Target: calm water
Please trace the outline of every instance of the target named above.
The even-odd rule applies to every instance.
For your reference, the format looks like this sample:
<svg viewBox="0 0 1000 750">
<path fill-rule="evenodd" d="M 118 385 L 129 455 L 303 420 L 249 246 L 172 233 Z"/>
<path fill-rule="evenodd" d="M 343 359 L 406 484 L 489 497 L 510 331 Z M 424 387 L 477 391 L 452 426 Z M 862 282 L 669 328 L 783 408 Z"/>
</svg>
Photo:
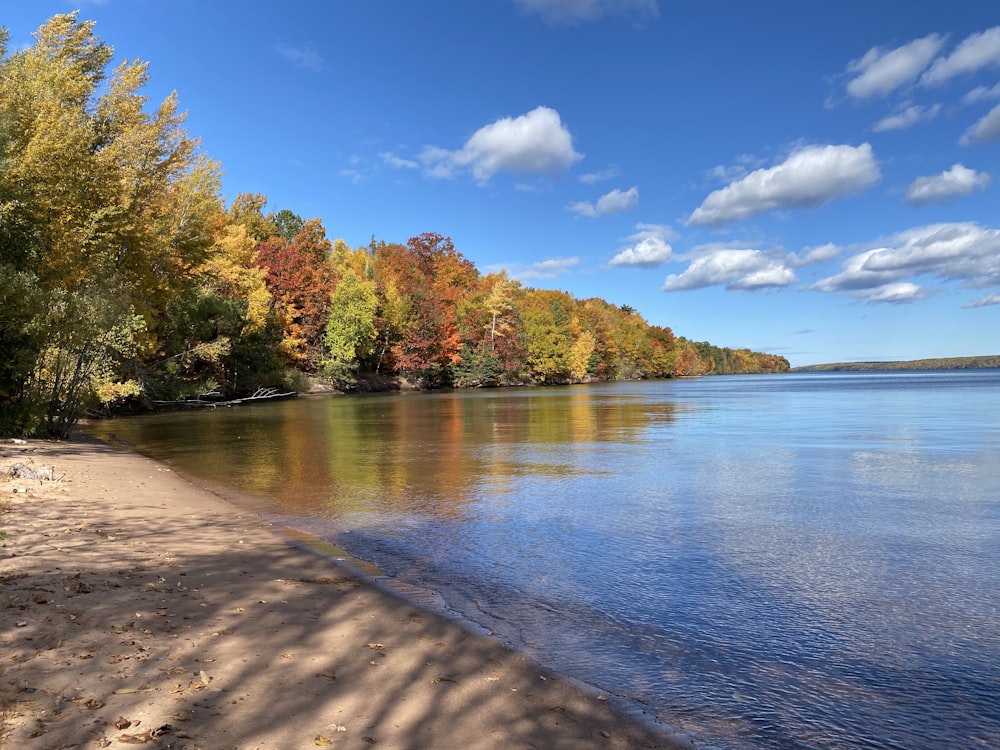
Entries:
<svg viewBox="0 0 1000 750">
<path fill-rule="evenodd" d="M 701 748 L 1000 748 L 1000 371 L 977 372 L 753 376 L 556 388 L 308 399 L 199 413 L 176 413 L 97 424 L 95 433 L 122 439 L 194 476 L 252 494 L 292 526 L 322 535 L 402 581 L 433 589 L 455 610 L 554 668 L 642 705 L 694 737 Z"/>
</svg>

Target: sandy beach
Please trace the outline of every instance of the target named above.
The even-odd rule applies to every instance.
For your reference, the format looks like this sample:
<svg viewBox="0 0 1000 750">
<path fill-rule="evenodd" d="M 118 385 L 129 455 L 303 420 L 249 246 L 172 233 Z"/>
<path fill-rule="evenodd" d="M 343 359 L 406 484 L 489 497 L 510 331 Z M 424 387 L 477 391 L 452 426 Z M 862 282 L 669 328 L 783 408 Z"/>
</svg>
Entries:
<svg viewBox="0 0 1000 750">
<path fill-rule="evenodd" d="M 279 750 L 310 747 L 411 749 L 504 748 L 662 748 L 691 746 L 686 739 L 620 711 L 605 695 L 552 674 L 493 640 L 396 597 L 329 557 L 309 552 L 260 517 L 182 479 L 160 464 L 97 441 L 0 443 L 0 673 L 0 747 L 22 750 L 143 746 L 190 750 Z M 8 470 L 18 462 L 34 469 L 52 466 L 53 479 L 11 479 Z"/>
</svg>

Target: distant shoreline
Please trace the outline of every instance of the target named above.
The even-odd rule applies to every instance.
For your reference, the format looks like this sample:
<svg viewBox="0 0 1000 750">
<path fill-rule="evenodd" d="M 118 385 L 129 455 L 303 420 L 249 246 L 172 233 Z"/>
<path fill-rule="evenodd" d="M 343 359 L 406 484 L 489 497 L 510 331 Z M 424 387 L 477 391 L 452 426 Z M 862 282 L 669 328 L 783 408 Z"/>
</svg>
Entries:
<svg viewBox="0 0 1000 750">
<path fill-rule="evenodd" d="M 1000 355 L 910 360 L 906 361 L 868 362 L 850 362 L 832 363 L 795 367 L 791 368 L 788 372 L 795 373 L 822 372 L 845 372 L 929 370 L 995 369 L 1000 367 Z"/>
</svg>

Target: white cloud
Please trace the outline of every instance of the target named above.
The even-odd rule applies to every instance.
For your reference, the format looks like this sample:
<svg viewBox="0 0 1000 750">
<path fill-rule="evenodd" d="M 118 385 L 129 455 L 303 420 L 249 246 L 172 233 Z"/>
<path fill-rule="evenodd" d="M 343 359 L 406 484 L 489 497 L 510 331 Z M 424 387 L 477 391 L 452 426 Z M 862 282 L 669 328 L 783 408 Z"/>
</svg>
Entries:
<svg viewBox="0 0 1000 750">
<path fill-rule="evenodd" d="M 655 268 L 669 260 L 672 254 L 672 246 L 659 238 L 649 237 L 638 241 L 635 245 L 621 249 L 609 263 L 613 266 L 626 266 L 646 268 Z"/>
<path fill-rule="evenodd" d="M 846 291 L 854 291 L 868 289 L 874 289 L 895 280 L 897 275 L 885 270 L 877 271 L 866 266 L 869 259 L 877 253 L 882 252 L 893 252 L 887 248 L 877 248 L 858 253 L 845 261 L 842 273 L 823 279 L 809 288 L 823 292 Z"/>
<path fill-rule="evenodd" d="M 762 251 L 754 249 L 722 249 L 712 251 L 696 259 L 680 274 L 674 274 L 667 277 L 662 288 L 665 291 L 691 290 L 710 286 L 723 285 L 729 290 L 752 290 L 787 286 L 796 279 L 794 272 L 779 260 Z"/>
<path fill-rule="evenodd" d="M 1000 285 L 1000 230 L 984 228 L 974 223 L 946 223 L 918 227 L 895 235 L 883 246 L 863 251 L 846 260 L 842 273 L 821 280 L 809 288 L 824 292 L 849 291 L 872 301 L 886 301 L 887 289 L 895 289 L 898 295 L 902 287 L 891 287 L 921 276 L 929 276 L 945 281 L 957 282 L 965 287 L 984 288 Z"/>
<path fill-rule="evenodd" d="M 944 44 L 945 38 L 938 34 L 932 34 L 890 50 L 876 47 L 872 48 L 862 57 L 848 64 L 848 72 L 857 75 L 848 82 L 847 91 L 853 98 L 866 99 L 877 96 L 884 96 L 896 89 L 915 80 L 931 61 Z"/>
<path fill-rule="evenodd" d="M 1000 293 L 993 293 L 972 301 L 963 306 L 966 308 L 974 308 L 995 305 L 1000 305 Z"/>
<path fill-rule="evenodd" d="M 407 169 L 417 168 L 420 166 L 418 162 L 400 157 L 390 152 L 384 152 L 379 155 L 385 165 L 397 168 L 409 168 Z"/>
<path fill-rule="evenodd" d="M 514 0 L 525 12 L 537 14 L 549 23 L 570 24 L 596 20 L 605 16 L 619 15 L 641 21 L 658 17 L 659 13 L 657 0 Z"/>
<path fill-rule="evenodd" d="M 835 198 L 857 192 L 877 182 L 881 176 L 870 145 L 866 144 L 856 147 L 846 145 L 805 147 L 791 154 L 782 164 L 766 169 L 759 169 L 719 190 L 712 192 L 692 214 L 688 223 L 695 225 L 710 226 L 738 220 L 748 219 L 770 210 L 786 207 L 817 207 Z"/>
<path fill-rule="evenodd" d="M 610 265 L 618 267 L 630 267 L 653 268 L 660 266 L 672 257 L 672 249 L 669 241 L 676 238 L 676 234 L 669 226 L 649 224 L 639 224 L 635 227 L 638 231 L 627 239 L 634 244 L 621 249 L 610 261 Z"/>
<path fill-rule="evenodd" d="M 586 184 L 594 184 L 615 178 L 620 174 L 620 168 L 616 165 L 611 165 L 607 168 L 600 171 L 579 176 L 579 181 Z"/>
<path fill-rule="evenodd" d="M 899 130 L 908 128 L 915 124 L 932 119 L 938 115 L 941 109 L 940 105 L 936 104 L 931 106 L 925 106 L 915 105 L 907 107 L 906 109 L 884 118 L 875 125 L 874 130 L 880 132 L 891 130 Z"/>
<path fill-rule="evenodd" d="M 321 71 L 325 65 L 325 61 L 323 57 L 312 48 L 304 47 L 294 47 L 287 45 L 277 45 L 275 48 L 280 55 L 290 61 L 297 67 L 316 72 Z"/>
<path fill-rule="evenodd" d="M 925 296 L 922 287 L 911 282 L 898 282 L 884 285 L 870 290 L 862 296 L 871 303 L 881 303 L 904 304 L 917 301 Z"/>
<path fill-rule="evenodd" d="M 976 190 L 984 190 L 990 181 L 990 176 L 966 167 L 957 162 L 951 169 L 945 171 L 938 175 L 919 177 L 909 186 L 906 197 L 908 202 L 916 206 L 945 201 L 952 197 L 970 194 Z"/>
<path fill-rule="evenodd" d="M 828 243 L 823 245 L 803 249 L 801 253 L 789 253 L 786 260 L 789 266 L 796 268 L 827 262 L 841 253 L 841 248 L 833 243 Z"/>
<path fill-rule="evenodd" d="M 941 278 L 965 281 L 974 286 L 995 283 L 1000 272 L 1000 230 L 981 228 L 973 222 L 960 223 L 944 223 L 914 228 L 895 235 L 896 248 L 875 255 L 867 262 L 873 270 L 908 271 L 918 273 L 932 273 Z"/>
<path fill-rule="evenodd" d="M 983 68 L 1000 66 L 1000 25 L 981 32 L 972 34 L 964 40 L 946 57 L 938 58 L 921 78 L 921 83 L 928 85 L 939 84 L 960 75 L 974 72 Z"/>
<path fill-rule="evenodd" d="M 529 172 L 555 174 L 568 168 L 584 156 L 574 150 L 570 132 L 561 122 L 559 113 L 550 108 L 541 106 L 521 116 L 502 118 L 477 130 L 465 143 L 461 149 L 449 150 L 434 146 L 427 146 L 419 156 L 428 175 L 434 177 L 453 177 L 456 173 L 469 170 L 479 183 L 485 183 L 498 171 Z"/>
<path fill-rule="evenodd" d="M 972 104 L 984 101 L 988 101 L 1000 99 L 1000 82 L 992 87 L 978 86 L 966 94 L 963 98 L 964 104 Z"/>
<path fill-rule="evenodd" d="M 566 273 L 579 264 L 579 259 L 575 257 L 546 260 L 524 267 L 509 269 L 511 278 L 522 281 L 528 281 L 542 279 L 550 279 L 558 277 Z"/>
<path fill-rule="evenodd" d="M 625 192 L 616 188 L 599 198 L 595 204 L 583 201 L 571 204 L 568 209 L 583 216 L 592 218 L 604 215 L 616 214 L 633 209 L 638 205 L 639 193 L 638 188 L 634 186 Z"/>
<path fill-rule="evenodd" d="M 988 113 L 969 128 L 963 135 L 960 140 L 961 145 L 979 144 L 990 142 L 1000 139 L 1000 105 L 997 105 Z"/>
</svg>

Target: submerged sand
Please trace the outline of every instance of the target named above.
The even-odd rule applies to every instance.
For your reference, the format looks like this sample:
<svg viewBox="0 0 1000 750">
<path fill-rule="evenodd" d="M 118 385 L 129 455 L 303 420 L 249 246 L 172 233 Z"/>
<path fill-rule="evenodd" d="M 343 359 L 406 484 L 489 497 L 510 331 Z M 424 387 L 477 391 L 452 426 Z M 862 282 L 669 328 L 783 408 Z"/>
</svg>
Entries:
<svg viewBox="0 0 1000 750">
<path fill-rule="evenodd" d="M 143 746 L 184 750 L 279 750 L 316 747 L 409 749 L 510 748 L 663 748 L 689 745 L 687 739 L 620 711 L 603 695 L 553 674 L 491 639 L 400 599 L 332 559 L 306 551 L 260 517 L 182 479 L 158 463 L 97 441 L 0 443 L 0 656 L 0 747 L 20 750 Z M 8 479 L 8 471 L 14 463 L 53 468 L 54 480 Z"/>
</svg>

